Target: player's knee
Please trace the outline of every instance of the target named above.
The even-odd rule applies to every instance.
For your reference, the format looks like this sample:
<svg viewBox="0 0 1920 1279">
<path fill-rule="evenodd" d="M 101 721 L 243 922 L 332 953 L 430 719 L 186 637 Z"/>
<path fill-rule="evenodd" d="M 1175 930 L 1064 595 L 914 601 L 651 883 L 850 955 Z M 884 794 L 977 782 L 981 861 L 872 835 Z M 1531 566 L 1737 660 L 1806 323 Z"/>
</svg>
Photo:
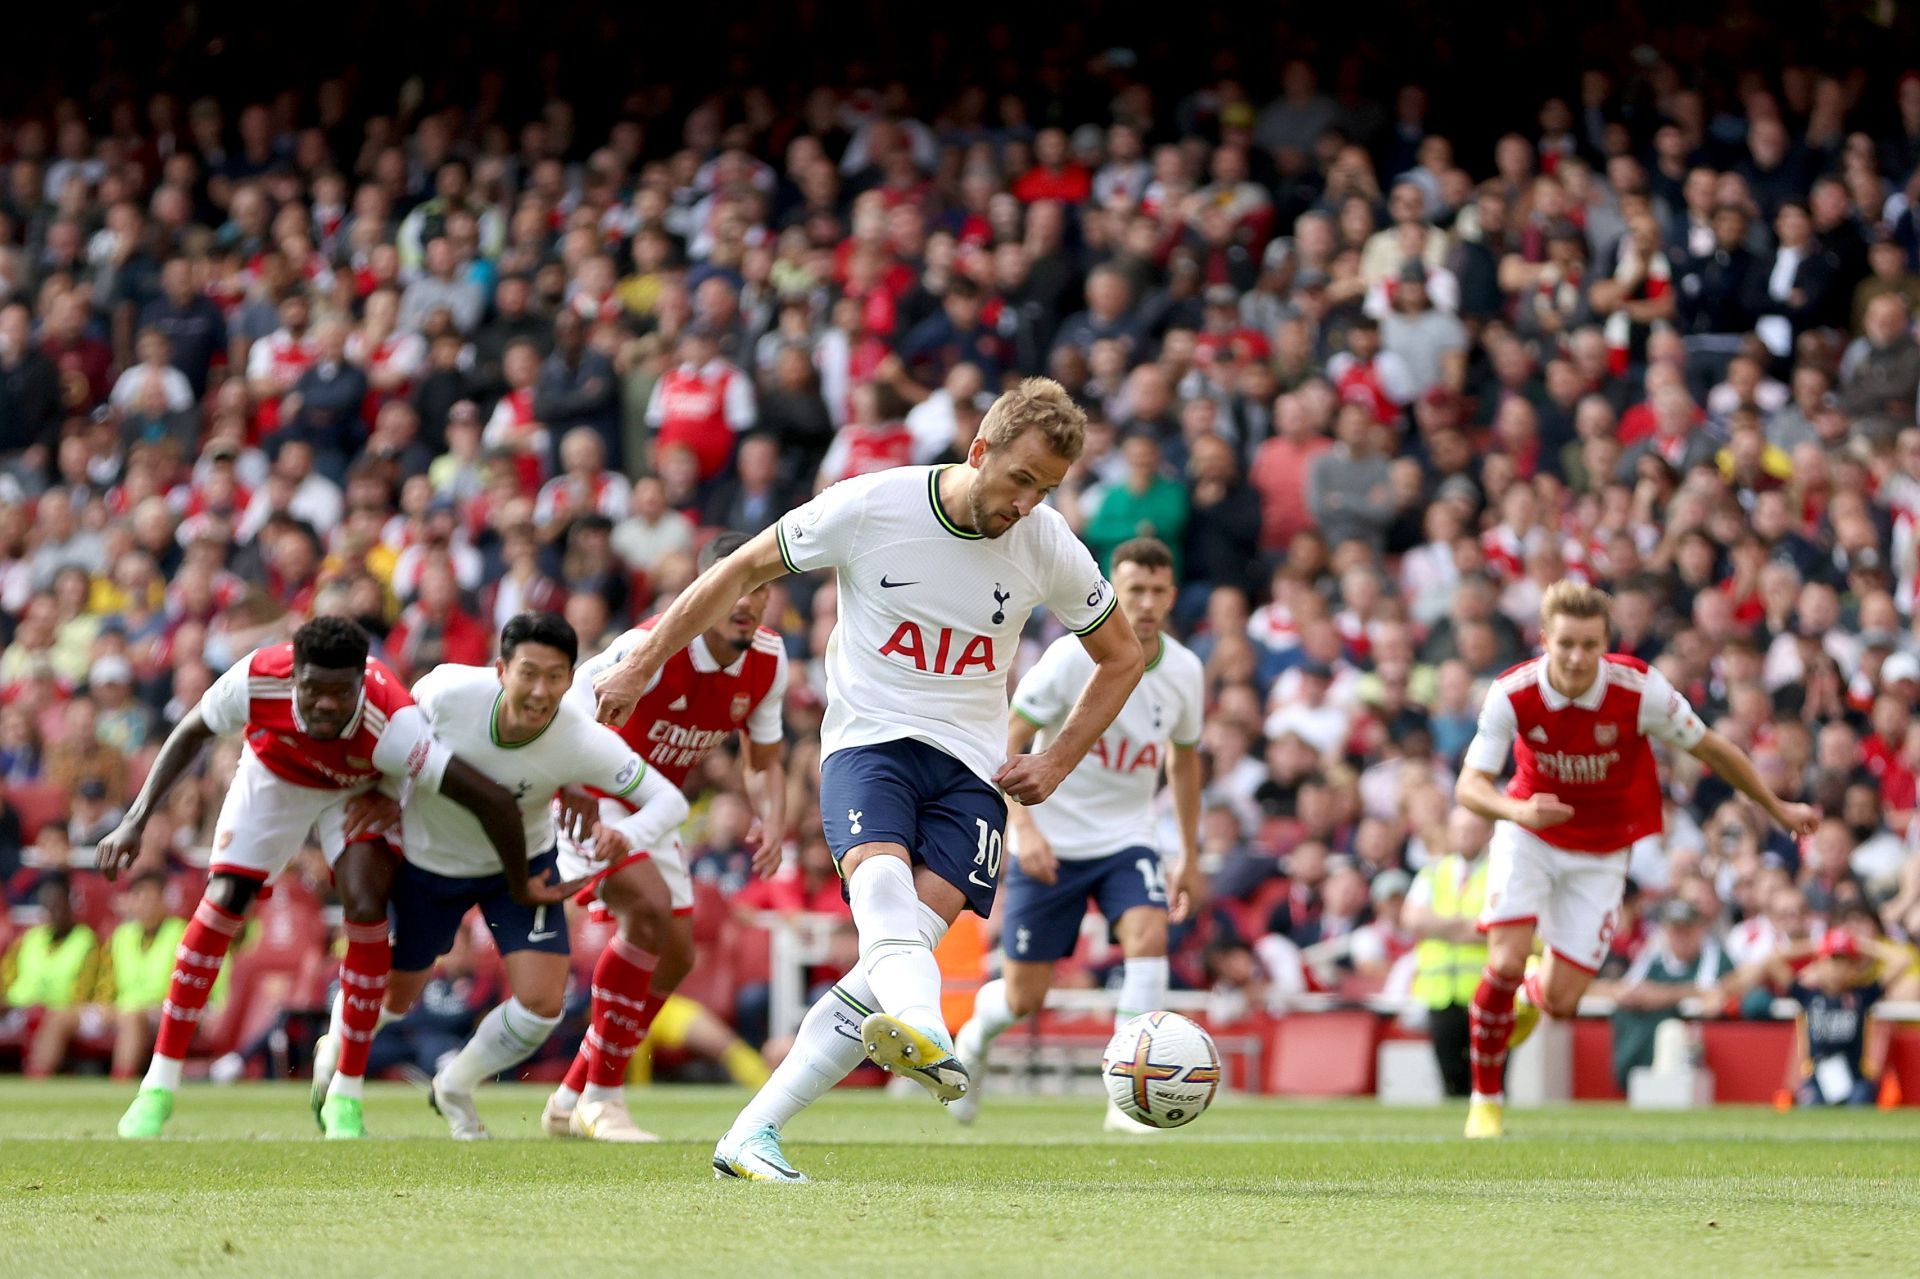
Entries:
<svg viewBox="0 0 1920 1279">
<path fill-rule="evenodd" d="M 533 1015 L 545 1019 L 556 1019 L 564 1013 L 564 991 L 548 992 L 542 991 L 519 996 L 521 1004 Z"/>
<path fill-rule="evenodd" d="M 1580 993 L 1554 990 L 1544 992 L 1543 1011 L 1548 1015 L 1557 1019 L 1567 1019 L 1576 1015 L 1580 999 Z"/>
<path fill-rule="evenodd" d="M 1168 948 L 1168 926 L 1164 912 L 1151 912 L 1144 918 L 1130 918 L 1124 921 L 1119 935 L 1124 955 L 1128 958 L 1156 958 L 1166 956 Z"/>
<path fill-rule="evenodd" d="M 1028 1017 L 1038 1012 L 1044 1005 L 1046 993 L 1045 987 L 1030 989 L 1008 985 L 1006 997 L 1009 1010 L 1016 1019 Z"/>
<path fill-rule="evenodd" d="M 250 878 L 223 872 L 215 872 L 210 878 L 204 891 L 204 898 L 218 908 L 232 915 L 242 915 L 247 911 L 257 896 L 260 885 Z"/>
</svg>

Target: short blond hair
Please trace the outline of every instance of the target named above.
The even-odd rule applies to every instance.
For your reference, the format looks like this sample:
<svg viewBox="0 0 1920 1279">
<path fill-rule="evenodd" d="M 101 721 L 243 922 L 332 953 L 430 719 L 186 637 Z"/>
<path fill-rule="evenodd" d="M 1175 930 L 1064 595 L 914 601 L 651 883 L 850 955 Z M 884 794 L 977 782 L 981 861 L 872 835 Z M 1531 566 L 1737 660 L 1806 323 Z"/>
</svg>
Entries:
<svg viewBox="0 0 1920 1279">
<path fill-rule="evenodd" d="M 999 396 L 989 408 L 981 423 L 980 433 L 990 452 L 1010 444 L 1029 429 L 1039 430 L 1051 452 L 1070 462 L 1077 461 L 1085 446 L 1086 415 L 1060 383 L 1046 377 L 1029 377 Z"/>
<path fill-rule="evenodd" d="M 1610 619 L 1612 598 L 1604 591 L 1590 584 L 1572 579 L 1561 579 L 1549 586 L 1544 593 L 1540 605 L 1540 614 L 1543 630 L 1557 615 L 1585 619 L 1591 618 Z"/>
</svg>

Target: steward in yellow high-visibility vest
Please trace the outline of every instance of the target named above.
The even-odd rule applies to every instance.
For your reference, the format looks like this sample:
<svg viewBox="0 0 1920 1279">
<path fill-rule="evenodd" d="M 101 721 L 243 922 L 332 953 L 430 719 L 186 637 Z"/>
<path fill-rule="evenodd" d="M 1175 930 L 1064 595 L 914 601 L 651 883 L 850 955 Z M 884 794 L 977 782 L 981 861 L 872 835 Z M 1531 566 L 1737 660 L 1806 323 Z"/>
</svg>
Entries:
<svg viewBox="0 0 1920 1279">
<path fill-rule="evenodd" d="M 1416 972 L 1411 997 L 1428 1008 L 1428 1025 L 1445 1088 L 1449 1096 L 1466 1096 L 1470 1092 L 1469 1009 L 1487 959 L 1487 946 L 1474 926 L 1484 906 L 1488 863 L 1485 851 L 1491 836 L 1490 822 L 1457 807 L 1448 820 L 1446 854 L 1419 870 L 1406 901 L 1403 925 L 1419 939 L 1415 952 Z"/>
</svg>

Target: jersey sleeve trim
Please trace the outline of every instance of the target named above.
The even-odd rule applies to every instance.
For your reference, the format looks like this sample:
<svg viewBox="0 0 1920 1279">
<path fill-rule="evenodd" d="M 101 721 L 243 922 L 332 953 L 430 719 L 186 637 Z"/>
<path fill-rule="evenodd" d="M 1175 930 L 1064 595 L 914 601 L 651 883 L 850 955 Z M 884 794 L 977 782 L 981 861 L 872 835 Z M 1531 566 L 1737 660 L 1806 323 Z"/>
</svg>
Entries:
<svg viewBox="0 0 1920 1279">
<path fill-rule="evenodd" d="M 1013 705 L 1010 709 L 1023 720 L 1037 728 L 1043 729 L 1048 726 L 1046 722 L 1030 713 L 1018 705 Z"/>
<path fill-rule="evenodd" d="M 1110 596 L 1106 606 L 1094 621 L 1084 627 L 1074 630 L 1075 636 L 1084 637 L 1090 634 L 1106 622 L 1113 612 L 1117 604 L 1117 594 Z"/>
<path fill-rule="evenodd" d="M 778 549 L 783 563 L 788 573 L 793 575 L 797 575 L 802 571 L 795 566 L 786 544 L 784 517 L 774 523 Z"/>
<path fill-rule="evenodd" d="M 1177 748 L 1186 749 L 1191 749 L 1197 747 L 1200 743 L 1200 739 L 1195 739 L 1191 741 L 1182 741 L 1176 738 L 1172 738 L 1170 743 Z"/>
</svg>

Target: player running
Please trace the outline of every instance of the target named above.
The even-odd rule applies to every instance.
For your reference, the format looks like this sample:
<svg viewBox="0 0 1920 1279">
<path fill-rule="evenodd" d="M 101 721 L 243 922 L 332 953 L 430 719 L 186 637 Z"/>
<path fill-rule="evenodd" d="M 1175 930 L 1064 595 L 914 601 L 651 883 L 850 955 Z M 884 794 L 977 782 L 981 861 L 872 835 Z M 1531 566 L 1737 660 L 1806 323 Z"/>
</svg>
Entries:
<svg viewBox="0 0 1920 1279">
<path fill-rule="evenodd" d="M 257 894 L 286 866 L 315 826 L 343 902 L 347 943 L 341 986 L 366 995 L 351 1000 L 340 1067 L 324 1106 L 321 1125 L 329 1138 L 362 1137 L 361 1083 L 379 1000 L 389 975 L 388 896 L 395 865 L 387 844 L 348 808 L 382 779 L 405 782 L 461 812 L 475 832 L 477 852 L 491 844 L 513 897 L 531 903 L 563 900 L 559 887 L 529 882 L 523 837 L 510 794 L 438 743 L 405 687 L 390 669 L 369 657 L 368 637 L 342 618 L 319 618 L 302 625 L 291 642 L 257 650 L 223 674 L 169 735 L 123 823 L 97 845 L 98 864 L 110 880 L 137 856 L 147 821 L 211 738 L 245 732 L 245 746 L 216 823 L 211 876 L 179 947 L 149 1070 L 137 1096 L 117 1126 L 122 1138 L 158 1137 L 172 1112 L 185 1056 L 223 960 Z"/>
<path fill-rule="evenodd" d="M 1631 844 L 1663 830 L 1662 803 L 1651 740 L 1688 752 L 1764 809 L 1777 824 L 1796 834 L 1809 834 L 1818 822 L 1814 808 L 1782 800 L 1769 789 L 1743 751 L 1707 726 L 1663 675 L 1639 660 L 1606 652 L 1610 598 L 1585 583 L 1562 579 L 1547 590 L 1541 604 L 1543 655 L 1513 667 L 1490 686 L 1456 786 L 1461 804 L 1495 822 L 1481 928 L 1488 936 L 1488 962 L 1470 1008 L 1471 1098 L 1465 1136 L 1497 1139 L 1503 1132 L 1503 1074 L 1508 1051 L 1532 1026 L 1516 1027 L 1515 998 L 1523 984 L 1531 1008 L 1558 1017 L 1572 1016 L 1604 956 L 1623 894 Z M 1526 971 L 1536 926 L 1547 948 L 1536 974 Z M 1516 768 L 1504 794 L 1494 784 L 1512 749 Z"/>
<path fill-rule="evenodd" d="M 1163 1006 L 1169 982 L 1168 926 L 1185 918 L 1197 888 L 1200 761 L 1196 750 L 1204 711 L 1204 674 L 1200 659 L 1161 630 L 1177 593 L 1171 553 L 1159 540 L 1140 538 L 1124 542 L 1113 554 L 1113 580 L 1118 606 L 1146 654 L 1144 674 L 1115 720 L 1045 805 L 1009 807 L 1014 850 L 999 910 L 1004 975 L 980 988 L 972 1017 L 956 1035 L 956 1050 L 972 1074 L 971 1088 L 949 1108 L 963 1124 L 976 1118 L 989 1048 L 997 1036 L 1044 1005 L 1056 962 L 1074 952 L 1089 899 L 1096 903 L 1126 957 L 1115 1025 Z M 1052 645 L 1022 680 L 1012 700 L 1008 750 L 1014 758 L 1057 733 L 1093 666 L 1079 642 L 1064 637 Z M 1154 800 L 1164 762 L 1172 786 L 1181 850 L 1168 876 L 1155 843 Z M 1110 1131 L 1159 1132 L 1126 1116 L 1109 1101 L 1105 1126 Z"/>
<path fill-rule="evenodd" d="M 822 731 L 820 802 L 824 832 L 845 883 L 859 941 L 861 962 L 804 1020 L 793 1050 L 715 1148 L 715 1173 L 760 1180 L 805 1181 L 779 1150 L 781 1125 L 847 1074 L 862 1055 L 921 1084 L 944 1103 L 964 1095 L 968 1082 L 940 1013 L 941 975 L 931 952 L 961 909 L 990 913 L 1002 859 L 1007 794 L 1027 805 L 1045 801 L 1112 721 L 1141 675 L 1142 657 L 1131 627 L 1109 624 L 1114 591 L 1059 513 L 1042 504 L 1084 447 L 1085 417 L 1056 382 L 1030 378 L 990 407 L 962 465 L 893 469 L 841 482 L 783 518 L 693 583 L 636 649 L 598 684 L 600 719 L 623 723 L 656 671 L 697 634 L 724 618 L 741 596 L 785 573 L 836 568 L 838 616 L 825 658 L 830 693 Z M 1094 675 L 1045 751 L 1006 759 L 1007 670 L 1030 612 L 1042 603 L 1081 638 L 1093 660 Z"/>
<path fill-rule="evenodd" d="M 567 878 L 601 872 L 594 890 L 619 927 L 594 967 L 590 1027 L 562 1086 L 551 1095 L 541 1118 L 547 1132 L 617 1142 L 655 1140 L 635 1126 L 624 1099 L 623 1084 L 629 1062 L 663 1005 L 694 965 L 693 894 L 684 848 L 676 833 L 655 846 L 635 827 L 647 819 L 627 800 L 601 798 L 597 818 L 626 837 L 634 851 L 604 870 L 563 830 L 558 867 Z M 725 618 L 668 659 L 619 733 L 659 773 L 678 788 L 709 753 L 733 732 L 740 734 L 745 788 L 756 817 L 747 837 L 756 871 L 768 877 L 778 870 L 786 823 L 782 711 L 788 663 L 778 633 L 760 626 L 771 588 L 764 584 L 738 598 Z M 619 637 L 605 652 L 580 665 L 570 693 L 591 713 L 595 678 L 623 661 L 660 619 L 650 619 Z M 714 538 L 699 553 L 702 573 L 747 542 L 745 535 L 730 532 Z"/>
<path fill-rule="evenodd" d="M 378 1024 L 404 1016 L 426 985 L 434 961 L 449 950 L 469 908 L 480 907 L 505 965 L 510 997 L 488 1013 L 466 1045 L 439 1070 L 432 1082 L 428 1099 L 458 1141 L 488 1138 L 471 1095 L 476 1086 L 536 1052 L 561 1019 L 568 970 L 569 933 L 563 904 L 520 902 L 480 851 L 472 817 L 433 792 L 416 788 L 405 795 L 401 828 L 404 859 L 393 891 L 394 971 Z M 554 800 L 563 786 L 591 787 L 615 798 L 633 797 L 641 809 L 632 828 L 645 847 L 658 843 L 686 818 L 689 806 L 674 785 L 650 769 L 617 735 L 596 723 L 588 708 L 567 697 L 577 657 L 577 637 L 565 620 L 552 613 L 525 612 L 511 618 L 500 634 L 500 657 L 493 667 L 442 665 L 417 681 L 413 694 L 435 736 L 509 790 L 518 807 L 526 848 L 543 850 L 529 861 L 531 873 L 544 877 L 556 862 Z M 600 851 L 611 855 L 627 850 L 609 827 Z"/>
</svg>

